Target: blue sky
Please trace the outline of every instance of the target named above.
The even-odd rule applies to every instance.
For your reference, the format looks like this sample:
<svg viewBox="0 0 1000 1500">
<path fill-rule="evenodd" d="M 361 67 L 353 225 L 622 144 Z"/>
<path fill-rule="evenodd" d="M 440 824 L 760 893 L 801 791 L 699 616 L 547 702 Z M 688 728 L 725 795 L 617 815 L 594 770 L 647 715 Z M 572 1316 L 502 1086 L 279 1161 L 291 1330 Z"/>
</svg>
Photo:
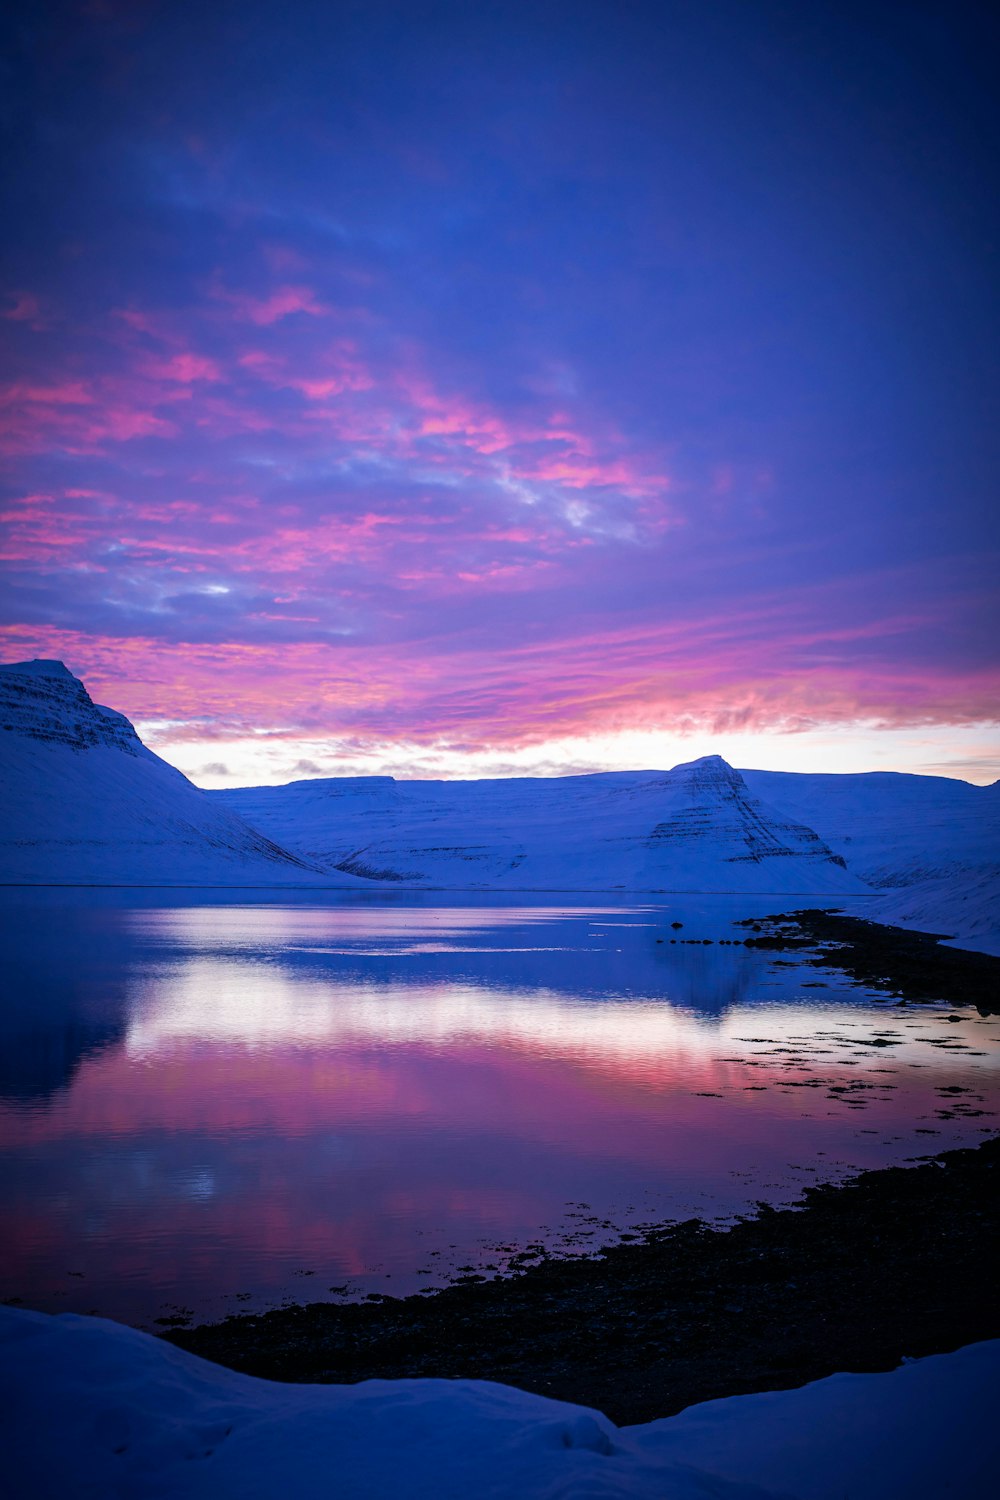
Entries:
<svg viewBox="0 0 1000 1500">
<path fill-rule="evenodd" d="M 1 625 L 7 658 L 59 655 L 187 771 L 208 780 L 281 779 L 299 766 L 452 773 L 660 763 L 717 747 L 748 764 L 938 769 L 988 780 L 999 774 L 997 570 L 996 23 L 984 6 L 733 3 L 633 5 L 95 4 L 35 5 L 9 17 L 2 107 L 6 229 L 0 267 L 4 457 Z"/>
</svg>

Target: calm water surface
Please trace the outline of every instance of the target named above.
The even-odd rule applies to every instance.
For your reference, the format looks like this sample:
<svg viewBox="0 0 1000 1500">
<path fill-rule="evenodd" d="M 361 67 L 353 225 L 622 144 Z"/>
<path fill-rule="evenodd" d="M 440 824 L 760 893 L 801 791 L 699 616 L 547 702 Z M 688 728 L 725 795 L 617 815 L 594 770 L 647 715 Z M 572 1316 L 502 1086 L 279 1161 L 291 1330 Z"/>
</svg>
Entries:
<svg viewBox="0 0 1000 1500">
<path fill-rule="evenodd" d="M 474 1272 L 489 1275 L 529 1245 L 585 1251 L 648 1222 L 697 1215 L 724 1220 L 758 1201 L 792 1202 L 803 1184 L 976 1141 L 994 1129 L 1000 1021 L 942 1008 L 898 1006 L 789 956 L 721 945 L 736 918 L 782 909 L 788 898 L 679 898 L 654 904 L 540 898 L 536 904 L 374 897 L 364 903 L 320 894 L 216 899 L 175 892 L 111 893 L 6 892 L 0 901 L 4 963 L 0 1037 L 0 1296 L 45 1309 L 95 1310 L 143 1325 L 185 1313 L 200 1319 L 275 1303 L 423 1290 Z"/>
</svg>

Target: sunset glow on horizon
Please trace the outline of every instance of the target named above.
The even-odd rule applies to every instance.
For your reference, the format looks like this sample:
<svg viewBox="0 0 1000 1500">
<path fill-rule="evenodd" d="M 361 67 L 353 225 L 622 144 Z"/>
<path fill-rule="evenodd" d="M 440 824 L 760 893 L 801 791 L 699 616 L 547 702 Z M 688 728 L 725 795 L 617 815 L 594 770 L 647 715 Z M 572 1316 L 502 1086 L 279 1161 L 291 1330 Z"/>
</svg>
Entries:
<svg viewBox="0 0 1000 1500">
<path fill-rule="evenodd" d="M 97 699 L 129 715 L 148 744 L 204 786 L 283 781 L 316 774 L 523 775 L 667 765 L 717 751 L 735 764 L 794 770 L 907 770 L 992 782 L 1000 775 L 1000 690 L 995 408 L 997 199 L 991 180 L 997 118 L 983 37 L 993 23 L 975 8 L 799 7 L 777 3 L 504 6 L 226 3 L 210 6 L 45 2 L 8 21 L 13 60 L 5 113 L 6 242 L 0 255 L 1 656 L 61 658 Z"/>
</svg>

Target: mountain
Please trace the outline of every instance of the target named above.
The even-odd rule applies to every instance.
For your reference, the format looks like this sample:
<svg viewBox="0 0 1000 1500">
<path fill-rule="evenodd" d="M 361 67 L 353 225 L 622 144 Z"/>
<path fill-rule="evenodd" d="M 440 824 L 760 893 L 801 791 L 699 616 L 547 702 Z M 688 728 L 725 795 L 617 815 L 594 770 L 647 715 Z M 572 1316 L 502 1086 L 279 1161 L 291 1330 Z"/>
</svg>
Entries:
<svg viewBox="0 0 1000 1500">
<path fill-rule="evenodd" d="M 581 776 L 470 781 L 397 781 L 388 776 L 299 781 L 286 786 L 231 789 L 210 794 L 311 864 L 377 879 L 439 888 L 544 889 L 845 894 L 866 889 L 812 829 L 753 796 L 738 772 L 716 755 L 663 772 L 603 773 Z"/>
<path fill-rule="evenodd" d="M 735 770 L 715 755 L 670 770 L 478 781 L 402 781 L 380 776 L 299 781 L 283 786 L 204 792 L 144 746 L 126 717 L 91 700 L 83 684 L 58 661 L 35 661 L 0 667 L 0 884 L 319 886 L 372 890 L 372 882 L 443 889 L 733 892 L 834 898 L 879 891 L 871 916 L 942 932 L 976 947 L 1000 953 L 1000 783 L 982 788 L 948 778 L 883 773 L 817 774 Z"/>
<path fill-rule="evenodd" d="M 896 773 L 812 774 L 746 770 L 741 773 L 748 788 L 809 825 L 865 882 L 886 894 L 876 909 L 880 920 L 949 933 L 1000 953 L 1000 782 L 983 787 L 949 778 Z"/>
<path fill-rule="evenodd" d="M 0 799 L 4 808 L 0 833 L 0 884 L 272 885 L 317 883 L 317 873 L 301 857 L 287 852 L 246 824 L 236 813 L 214 801 L 142 744 L 129 721 L 121 714 L 93 703 L 84 686 L 60 661 L 34 661 L 0 667 Z"/>
</svg>

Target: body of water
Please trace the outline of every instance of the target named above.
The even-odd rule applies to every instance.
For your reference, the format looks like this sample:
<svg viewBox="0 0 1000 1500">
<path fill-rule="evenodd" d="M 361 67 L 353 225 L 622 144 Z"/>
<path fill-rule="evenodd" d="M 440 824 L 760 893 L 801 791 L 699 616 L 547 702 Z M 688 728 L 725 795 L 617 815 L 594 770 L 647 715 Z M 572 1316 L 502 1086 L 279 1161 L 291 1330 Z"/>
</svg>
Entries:
<svg viewBox="0 0 1000 1500">
<path fill-rule="evenodd" d="M 722 1220 L 765 1202 L 792 1202 L 804 1184 L 973 1143 L 994 1130 L 1000 1019 L 940 1007 L 900 1006 L 790 955 L 738 947 L 735 919 L 788 908 L 789 898 L 526 899 L 304 895 L 6 891 L 0 904 L 4 965 L 0 1033 L 0 1297 L 48 1310 L 96 1311 L 149 1327 L 174 1316 L 206 1319 L 283 1302 L 410 1293 L 465 1275 L 491 1275 L 538 1248 L 584 1252 L 648 1223 L 695 1215 Z"/>
</svg>

